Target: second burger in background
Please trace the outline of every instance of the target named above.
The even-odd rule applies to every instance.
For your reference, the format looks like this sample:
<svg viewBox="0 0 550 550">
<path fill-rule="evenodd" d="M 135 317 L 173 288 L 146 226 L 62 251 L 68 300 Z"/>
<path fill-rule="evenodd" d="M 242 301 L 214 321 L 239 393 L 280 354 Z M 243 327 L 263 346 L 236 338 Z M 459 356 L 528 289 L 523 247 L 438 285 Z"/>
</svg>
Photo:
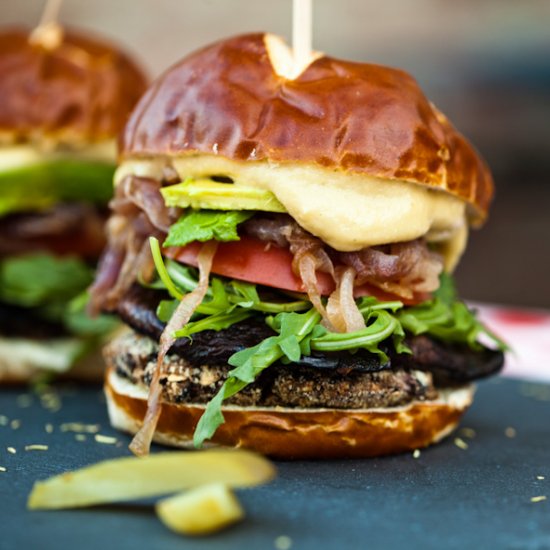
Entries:
<svg viewBox="0 0 550 550">
<path fill-rule="evenodd" d="M 128 116 L 147 84 L 145 76 L 135 63 L 114 45 L 52 24 L 43 33 L 24 29 L 4 29 L 0 33 L 0 382 L 26 381 L 43 372 L 63 372 L 79 364 L 81 375 L 99 377 L 102 369 L 102 361 L 85 361 L 113 326 L 113 320 L 102 318 L 94 320 L 85 315 L 86 289 L 92 280 L 96 263 L 105 244 L 104 228 L 108 202 L 112 196 L 112 181 L 116 160 L 116 139 Z"/>
<path fill-rule="evenodd" d="M 182 446 L 210 443 L 247 447 L 282 458 L 373 456 L 424 447 L 453 430 L 472 398 L 471 381 L 497 372 L 502 366 L 501 343 L 486 330 L 455 293 L 450 274 L 465 248 L 469 225 L 479 226 L 486 218 L 493 191 L 492 177 L 480 156 L 425 97 L 412 77 L 401 71 L 369 64 L 353 63 L 319 55 L 295 78 L 286 74 L 291 52 L 273 35 L 254 34 L 227 39 L 192 54 L 164 74 L 141 99 L 124 132 L 107 248 L 92 292 L 94 308 L 115 311 L 133 329 L 110 344 L 105 353 L 109 367 L 106 390 L 112 425 L 137 434 L 131 448 L 137 453 L 146 453 L 151 440 Z"/>
</svg>

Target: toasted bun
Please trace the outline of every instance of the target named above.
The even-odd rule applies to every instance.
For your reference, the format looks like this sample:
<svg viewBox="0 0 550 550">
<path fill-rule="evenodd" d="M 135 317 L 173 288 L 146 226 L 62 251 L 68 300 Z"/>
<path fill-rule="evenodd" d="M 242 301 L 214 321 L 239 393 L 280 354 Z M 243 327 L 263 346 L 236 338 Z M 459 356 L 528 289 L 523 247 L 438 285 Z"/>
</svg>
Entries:
<svg viewBox="0 0 550 550">
<path fill-rule="evenodd" d="M 129 57 L 110 44 L 73 32 L 64 32 L 60 45 L 49 49 L 39 45 L 32 45 L 29 40 L 30 31 L 21 29 L 0 31 L 0 141 L 7 143 L 45 140 L 66 143 L 88 143 L 116 138 L 122 129 L 131 110 L 145 89 L 147 83 L 145 76 Z"/>
<path fill-rule="evenodd" d="M 58 377 L 85 382 L 100 382 L 104 375 L 105 363 L 99 350 L 96 350 L 79 360 L 68 370 L 57 371 L 55 368 L 49 369 L 42 368 L 37 365 L 40 359 L 40 350 L 31 350 L 34 342 L 20 339 L 10 339 L 0 338 L 1 353 L 0 358 L 0 385 L 27 384 L 47 374 L 53 374 Z M 21 353 L 22 347 L 26 349 Z"/>
<path fill-rule="evenodd" d="M 479 223 L 485 218 L 493 192 L 493 182 L 487 166 L 470 145 L 426 98 L 413 78 L 404 72 L 376 65 L 350 62 L 319 55 L 293 80 L 276 72 L 280 48 L 270 35 L 252 34 L 231 38 L 211 45 L 189 56 L 166 72 L 147 92 L 134 111 L 123 135 L 120 152 L 125 159 L 163 155 L 172 156 L 215 155 L 237 162 L 247 161 L 306 165 L 326 170 L 358 173 L 388 180 L 406 181 L 451 193 L 471 205 L 472 222 Z"/>
<path fill-rule="evenodd" d="M 361 458 L 399 453 L 425 447 L 440 440 L 453 430 L 472 401 L 473 393 L 472 385 L 458 389 L 441 391 L 440 400 L 427 402 L 416 401 L 405 407 L 365 410 L 265 408 L 224 407 L 225 422 L 214 435 L 211 444 L 251 449 L 274 458 L 293 459 Z M 117 375 L 112 367 L 107 373 L 105 391 L 112 427 L 134 434 L 140 428 L 147 407 L 147 392 Z M 194 429 L 204 410 L 204 406 L 164 403 L 154 438 L 157 443 L 191 449 Z"/>
</svg>

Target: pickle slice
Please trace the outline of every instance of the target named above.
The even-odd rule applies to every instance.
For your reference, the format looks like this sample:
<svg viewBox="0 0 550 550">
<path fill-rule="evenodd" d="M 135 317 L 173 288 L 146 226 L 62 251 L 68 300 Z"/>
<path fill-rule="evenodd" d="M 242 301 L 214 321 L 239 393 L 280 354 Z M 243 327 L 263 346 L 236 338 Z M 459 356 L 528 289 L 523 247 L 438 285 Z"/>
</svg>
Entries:
<svg viewBox="0 0 550 550">
<path fill-rule="evenodd" d="M 51 509 L 74 508 L 170 494 L 187 489 L 213 483 L 221 483 L 231 487 L 248 487 L 267 482 L 275 476 L 275 469 L 267 459 L 247 451 L 221 450 L 207 450 L 209 451 L 173 452 L 166 452 L 139 458 L 129 457 L 109 460 L 72 472 L 68 472 L 43 481 L 36 482 L 27 503 L 29 509 Z"/>
<path fill-rule="evenodd" d="M 156 511 L 158 516 L 165 525 L 175 532 L 187 535 L 206 535 L 220 530 L 243 519 L 244 511 L 234 494 L 226 485 L 217 483 L 202 486 L 160 501 L 156 505 Z"/>
</svg>

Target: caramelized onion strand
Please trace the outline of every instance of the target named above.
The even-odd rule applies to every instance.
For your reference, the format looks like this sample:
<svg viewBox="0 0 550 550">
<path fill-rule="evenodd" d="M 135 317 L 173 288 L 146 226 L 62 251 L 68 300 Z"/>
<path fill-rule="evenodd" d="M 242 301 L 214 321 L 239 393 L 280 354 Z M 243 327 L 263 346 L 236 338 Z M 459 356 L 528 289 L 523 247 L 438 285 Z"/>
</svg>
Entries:
<svg viewBox="0 0 550 550">
<path fill-rule="evenodd" d="M 201 250 L 198 256 L 199 278 L 197 287 L 191 292 L 185 295 L 167 324 L 160 338 L 159 349 L 156 366 L 150 386 L 149 391 L 146 414 L 142 426 L 133 439 L 129 447 L 136 456 L 143 456 L 148 454 L 161 411 L 161 400 L 162 388 L 160 381 L 164 359 L 176 339 L 174 333 L 188 323 L 196 309 L 202 302 L 208 289 L 209 278 L 213 260 L 217 247 L 217 241 L 209 241 L 202 245 Z"/>
</svg>

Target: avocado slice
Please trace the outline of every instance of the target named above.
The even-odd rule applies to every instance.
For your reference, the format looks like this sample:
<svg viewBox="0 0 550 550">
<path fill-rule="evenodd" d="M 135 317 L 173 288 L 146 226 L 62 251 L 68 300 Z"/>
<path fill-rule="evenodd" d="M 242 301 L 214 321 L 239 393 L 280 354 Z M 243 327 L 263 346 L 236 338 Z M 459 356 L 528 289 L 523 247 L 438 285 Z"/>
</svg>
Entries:
<svg viewBox="0 0 550 550">
<path fill-rule="evenodd" d="M 15 211 L 43 209 L 62 201 L 83 201 L 98 204 L 107 204 L 113 193 L 113 178 L 115 166 L 106 162 L 78 159 L 71 159 L 62 158 L 41 161 L 11 168 L 0 170 L 0 216 Z"/>
<path fill-rule="evenodd" d="M 167 206 L 174 206 L 185 208 L 223 210 L 255 210 L 271 212 L 286 212 L 286 208 L 280 203 L 272 192 L 258 188 L 236 185 L 229 183 L 221 183 L 206 179 L 193 180 L 189 178 L 183 182 L 162 188 L 161 192 Z"/>
</svg>

